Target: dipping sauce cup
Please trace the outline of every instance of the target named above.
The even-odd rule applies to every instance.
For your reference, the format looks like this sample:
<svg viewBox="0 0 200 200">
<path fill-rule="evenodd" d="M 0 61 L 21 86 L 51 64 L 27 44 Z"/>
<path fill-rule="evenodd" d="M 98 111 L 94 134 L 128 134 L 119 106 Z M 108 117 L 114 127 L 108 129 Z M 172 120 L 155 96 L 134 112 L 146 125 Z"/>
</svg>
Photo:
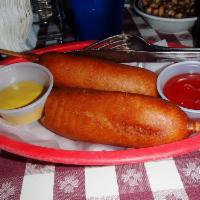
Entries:
<svg viewBox="0 0 200 200">
<path fill-rule="evenodd" d="M 171 101 L 171 102 L 176 104 L 192 119 L 200 119 L 200 62 L 198 61 L 183 61 L 185 62 L 181 62 L 169 65 L 169 66 L 162 70 L 158 76 L 157 83 L 157 88 L 159 93 L 162 98 Z"/>
<path fill-rule="evenodd" d="M 9 106 L 13 104 L 17 105 L 21 103 L 21 106 L 15 108 L 15 107 L 6 108 L 5 106 L 0 109 L 0 116 L 7 121 L 12 124 L 18 125 L 22 125 L 30 123 L 36 121 L 41 118 L 43 111 L 44 105 L 49 94 L 52 89 L 53 85 L 53 77 L 50 71 L 46 68 L 41 65 L 35 63 L 27 62 L 20 62 L 22 63 L 17 63 L 6 66 L 0 68 L 0 94 L 2 98 L 4 98 L 5 93 L 10 98 L 6 99 L 1 99 L 1 101 L 5 104 Z M 22 91 L 21 89 L 22 94 L 21 94 L 16 98 L 8 95 L 15 93 L 19 90 L 21 84 Z M 37 98 L 28 100 L 31 102 L 25 102 L 31 97 L 32 99 L 33 94 L 37 94 Z M 41 91 L 34 90 L 39 88 Z M 8 89 L 11 88 L 11 90 Z"/>
</svg>

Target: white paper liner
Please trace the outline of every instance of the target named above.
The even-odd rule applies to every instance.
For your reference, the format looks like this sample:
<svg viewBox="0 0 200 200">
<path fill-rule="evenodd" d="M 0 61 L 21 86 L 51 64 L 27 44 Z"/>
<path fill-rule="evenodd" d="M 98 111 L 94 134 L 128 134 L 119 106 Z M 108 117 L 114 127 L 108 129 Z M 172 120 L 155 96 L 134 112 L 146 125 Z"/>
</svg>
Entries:
<svg viewBox="0 0 200 200">
<path fill-rule="evenodd" d="M 106 145 L 84 142 L 76 141 L 68 139 L 65 138 L 55 134 L 44 127 L 38 122 L 34 122 L 30 124 L 21 126 L 15 126 L 10 124 L 1 118 L 0 121 L 0 135 L 4 135 L 13 139 L 27 143 L 39 146 L 55 148 L 59 149 L 72 150 L 82 150 L 86 151 L 91 150 L 95 151 L 108 150 L 115 150 L 124 149 L 124 148 Z"/>
</svg>

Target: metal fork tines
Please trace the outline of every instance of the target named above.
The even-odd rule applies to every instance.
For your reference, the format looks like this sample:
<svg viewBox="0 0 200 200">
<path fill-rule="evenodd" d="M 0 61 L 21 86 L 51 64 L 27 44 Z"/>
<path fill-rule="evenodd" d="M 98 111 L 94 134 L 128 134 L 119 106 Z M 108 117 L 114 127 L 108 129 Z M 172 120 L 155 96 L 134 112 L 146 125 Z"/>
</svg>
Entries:
<svg viewBox="0 0 200 200">
<path fill-rule="evenodd" d="M 96 42 L 85 48 L 86 50 L 90 50 L 95 49 L 95 50 L 108 49 L 121 49 L 126 50 L 130 49 L 127 42 L 128 36 L 124 34 L 119 34 L 121 35 L 115 35 L 102 40 Z"/>
</svg>

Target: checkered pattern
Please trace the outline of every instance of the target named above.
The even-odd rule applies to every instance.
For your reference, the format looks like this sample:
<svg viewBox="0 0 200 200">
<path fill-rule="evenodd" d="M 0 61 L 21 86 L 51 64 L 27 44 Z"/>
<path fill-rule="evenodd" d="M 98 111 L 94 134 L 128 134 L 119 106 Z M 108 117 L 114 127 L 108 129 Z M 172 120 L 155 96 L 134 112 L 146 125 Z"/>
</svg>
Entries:
<svg viewBox="0 0 200 200">
<path fill-rule="evenodd" d="M 150 162 L 113 166 L 76 166 L 44 163 L 19 157 L 3 151 L 0 154 L 0 200 L 78 200 L 167 200 L 200 200 L 200 152 L 198 151 L 172 158 Z M 149 40 L 158 41 L 164 39 L 169 42 L 174 42 L 189 46 L 192 46 L 192 35 L 188 32 L 175 35 L 168 35 L 159 33 L 149 27 L 147 23 L 141 18 L 137 16 L 132 12 L 131 8 L 127 8 L 124 20 L 124 32 L 129 33 L 138 34 Z M 42 45 L 48 45 L 56 43 L 58 41 L 48 41 Z M 73 41 L 73 36 L 69 36 L 68 39 Z M 46 33 L 53 28 L 48 27 Z"/>
<path fill-rule="evenodd" d="M 200 152 L 198 151 L 186 155 L 168 159 L 150 162 L 115 166 L 101 166 L 96 167 L 56 165 L 29 160 L 24 160 L 4 152 L 1 153 L 0 162 L 0 199 L 5 200 L 9 199 L 16 200 L 36 200 L 91 200 L 145 200 L 199 200 L 200 184 Z"/>
</svg>

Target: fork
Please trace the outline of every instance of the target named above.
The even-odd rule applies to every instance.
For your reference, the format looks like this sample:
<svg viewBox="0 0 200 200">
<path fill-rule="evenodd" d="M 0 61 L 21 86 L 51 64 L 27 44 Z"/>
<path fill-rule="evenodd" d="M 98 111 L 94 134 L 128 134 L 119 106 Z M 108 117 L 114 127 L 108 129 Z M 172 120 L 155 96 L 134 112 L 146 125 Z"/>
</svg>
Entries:
<svg viewBox="0 0 200 200">
<path fill-rule="evenodd" d="M 120 35 L 115 35 L 102 40 L 96 42 L 84 48 L 86 50 L 94 50 L 111 49 L 125 49 L 123 50 L 129 49 L 128 43 L 127 42 L 128 36 L 124 34 L 118 34 Z"/>
<path fill-rule="evenodd" d="M 186 52 L 190 51 L 195 52 L 200 52 L 200 48 L 181 48 L 165 47 L 152 44 L 148 42 L 143 38 L 137 35 L 131 35 L 122 34 L 118 35 L 115 35 L 105 39 L 96 42 L 85 48 L 83 49 L 86 50 L 100 50 L 104 49 L 123 50 L 129 50 L 155 52 Z"/>
<path fill-rule="evenodd" d="M 121 34 L 119 35 L 115 35 L 100 41 L 98 41 L 83 49 L 70 52 L 68 52 L 74 55 L 80 55 L 93 57 L 110 60 L 116 62 L 124 63 L 133 62 L 177 62 L 189 60 L 200 60 L 200 48 L 177 48 L 165 47 L 152 44 L 149 43 L 141 37 L 136 35 L 129 35 Z"/>
</svg>

